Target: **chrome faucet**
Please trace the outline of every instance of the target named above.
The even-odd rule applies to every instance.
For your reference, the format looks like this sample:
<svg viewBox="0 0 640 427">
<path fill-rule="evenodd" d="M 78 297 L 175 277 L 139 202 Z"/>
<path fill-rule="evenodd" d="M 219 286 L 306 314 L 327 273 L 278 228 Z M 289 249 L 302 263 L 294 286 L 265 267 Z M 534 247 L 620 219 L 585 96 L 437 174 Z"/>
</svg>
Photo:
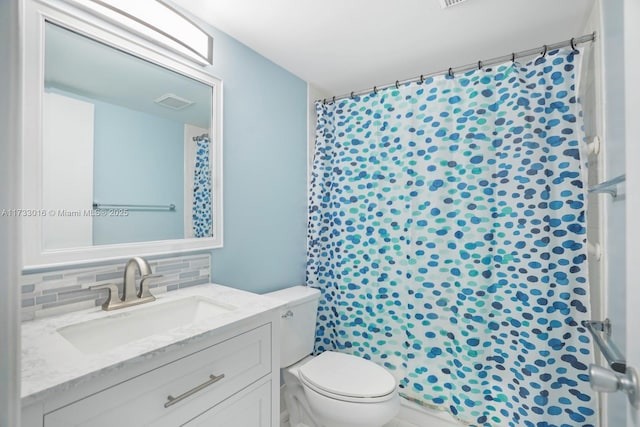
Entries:
<svg viewBox="0 0 640 427">
<path fill-rule="evenodd" d="M 122 303 L 133 302 L 140 303 L 155 300 L 155 297 L 152 296 L 148 289 L 148 285 L 145 286 L 148 279 L 152 277 L 152 271 L 147 261 L 141 257 L 133 257 L 126 264 L 124 272 L 123 292 Z M 139 290 L 136 289 L 136 272 L 140 272 L 140 283 Z M 146 299 L 143 301 L 138 301 L 143 298 Z"/>
<path fill-rule="evenodd" d="M 150 293 L 148 283 L 152 279 L 162 277 L 162 275 L 154 275 L 147 261 L 141 257 L 132 257 L 125 265 L 122 298 L 119 297 L 118 285 L 112 283 L 89 287 L 93 290 L 98 289 L 106 289 L 110 292 L 107 300 L 102 305 L 102 309 L 108 311 L 149 302 L 154 301 L 155 297 Z M 136 272 L 140 272 L 140 284 L 138 288 L 136 286 Z"/>
</svg>

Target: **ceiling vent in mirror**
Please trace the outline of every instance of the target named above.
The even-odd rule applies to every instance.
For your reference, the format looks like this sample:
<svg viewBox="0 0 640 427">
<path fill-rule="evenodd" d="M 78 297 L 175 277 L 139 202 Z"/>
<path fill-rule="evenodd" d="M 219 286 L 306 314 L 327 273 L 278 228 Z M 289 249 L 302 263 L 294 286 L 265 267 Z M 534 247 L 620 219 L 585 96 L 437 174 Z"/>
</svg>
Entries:
<svg viewBox="0 0 640 427">
<path fill-rule="evenodd" d="M 185 108 L 194 103 L 193 102 L 183 98 L 171 93 L 168 93 L 161 96 L 154 100 L 154 102 L 166 107 L 176 110 L 180 110 Z"/>
<path fill-rule="evenodd" d="M 443 9 L 451 7 L 457 5 L 467 0 L 439 0 L 439 2 L 441 6 Z"/>
</svg>

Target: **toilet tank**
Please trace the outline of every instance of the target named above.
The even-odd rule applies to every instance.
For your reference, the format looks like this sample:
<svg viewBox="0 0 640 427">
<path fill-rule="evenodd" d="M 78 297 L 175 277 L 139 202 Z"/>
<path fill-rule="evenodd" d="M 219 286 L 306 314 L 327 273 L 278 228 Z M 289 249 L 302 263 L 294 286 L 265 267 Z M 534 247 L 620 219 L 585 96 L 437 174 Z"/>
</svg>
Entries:
<svg viewBox="0 0 640 427">
<path fill-rule="evenodd" d="M 315 336 L 315 331 L 317 311 L 320 294 L 320 290 L 304 286 L 296 286 L 265 294 L 286 304 L 281 308 L 281 348 L 280 367 L 287 367 L 306 357 L 313 351 Z"/>
</svg>

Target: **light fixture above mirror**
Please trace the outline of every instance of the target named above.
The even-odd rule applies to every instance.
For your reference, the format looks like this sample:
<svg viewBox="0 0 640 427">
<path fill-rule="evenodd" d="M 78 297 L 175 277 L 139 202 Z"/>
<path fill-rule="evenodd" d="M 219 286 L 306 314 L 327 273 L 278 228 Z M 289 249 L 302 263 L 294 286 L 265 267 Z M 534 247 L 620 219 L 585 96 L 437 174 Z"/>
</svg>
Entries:
<svg viewBox="0 0 640 427">
<path fill-rule="evenodd" d="M 156 0 L 67 0 L 98 15 L 114 24 L 164 46 L 201 64 L 213 64 L 213 38 L 194 23 L 182 15 L 166 3 Z"/>
</svg>

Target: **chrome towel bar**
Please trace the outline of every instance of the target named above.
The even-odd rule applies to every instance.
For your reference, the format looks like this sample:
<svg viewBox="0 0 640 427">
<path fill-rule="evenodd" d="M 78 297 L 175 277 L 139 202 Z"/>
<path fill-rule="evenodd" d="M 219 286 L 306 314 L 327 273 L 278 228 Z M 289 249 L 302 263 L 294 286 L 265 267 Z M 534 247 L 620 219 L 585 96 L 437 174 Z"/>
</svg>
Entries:
<svg viewBox="0 0 640 427">
<path fill-rule="evenodd" d="M 606 193 L 612 195 L 613 198 L 617 197 L 617 190 L 616 185 L 626 181 L 626 174 L 621 175 L 596 185 L 588 188 L 588 193 Z"/>
<path fill-rule="evenodd" d="M 175 211 L 176 209 L 175 204 L 163 205 L 157 205 L 135 204 L 111 204 L 93 202 L 93 209 L 124 209 L 134 211 Z"/>
<path fill-rule="evenodd" d="M 595 341 L 601 352 L 610 365 L 611 369 L 622 374 L 626 372 L 626 362 L 623 355 L 618 348 L 613 342 L 611 338 L 611 323 L 609 319 L 605 319 L 604 321 L 595 321 L 591 320 L 587 321 L 582 321 L 582 325 L 591 333 Z M 600 335 L 604 335 L 604 338 Z"/>
</svg>

